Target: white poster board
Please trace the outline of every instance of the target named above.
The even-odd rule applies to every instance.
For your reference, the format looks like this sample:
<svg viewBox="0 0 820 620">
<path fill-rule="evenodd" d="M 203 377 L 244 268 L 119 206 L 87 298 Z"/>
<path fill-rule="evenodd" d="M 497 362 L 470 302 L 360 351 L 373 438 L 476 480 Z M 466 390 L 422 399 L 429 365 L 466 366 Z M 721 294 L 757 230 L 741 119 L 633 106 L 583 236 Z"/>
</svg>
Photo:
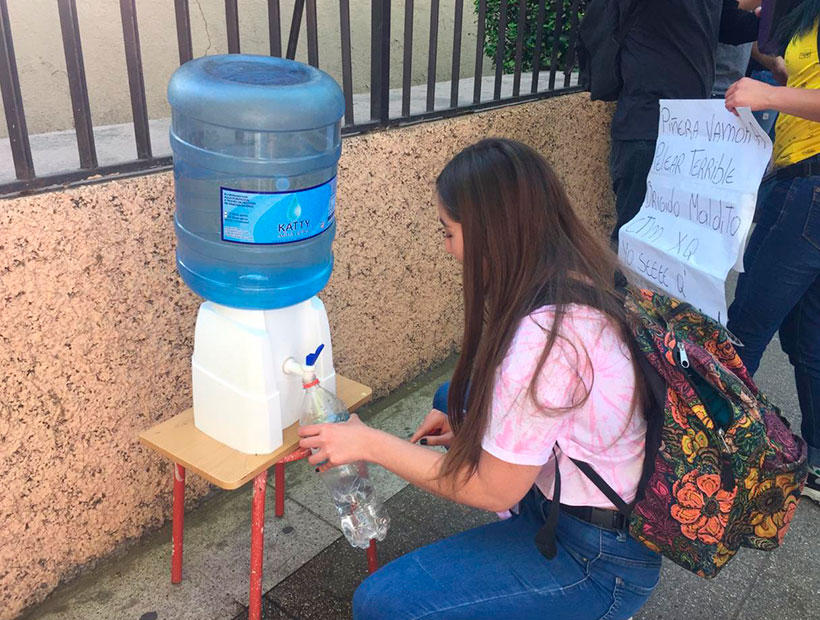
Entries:
<svg viewBox="0 0 820 620">
<path fill-rule="evenodd" d="M 651 285 L 677 298 L 691 303 L 706 314 L 724 324 L 726 320 L 725 280 L 731 268 L 742 271 L 742 256 L 753 218 L 758 189 L 771 157 L 772 142 L 756 122 L 748 108 L 738 110 L 740 117 L 727 111 L 723 100 L 661 100 L 658 141 L 651 169 L 647 179 L 647 193 L 639 213 L 621 228 L 619 236 L 619 257 L 626 267 Z"/>
</svg>

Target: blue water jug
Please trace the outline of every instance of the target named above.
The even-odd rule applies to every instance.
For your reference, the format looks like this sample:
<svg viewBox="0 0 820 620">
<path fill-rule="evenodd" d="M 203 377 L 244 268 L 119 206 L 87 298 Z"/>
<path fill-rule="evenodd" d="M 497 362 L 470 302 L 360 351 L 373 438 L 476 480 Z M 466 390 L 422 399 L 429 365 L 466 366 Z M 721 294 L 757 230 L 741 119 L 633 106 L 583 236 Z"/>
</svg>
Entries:
<svg viewBox="0 0 820 620">
<path fill-rule="evenodd" d="M 298 62 L 272 57 L 239 54 L 202 57 L 185 63 L 172 76 L 167 93 L 172 110 L 171 145 L 173 150 L 176 204 L 177 267 L 184 281 L 195 293 L 216 303 L 237 308 L 265 310 L 289 306 L 311 298 L 326 285 L 332 270 L 337 166 L 341 151 L 341 120 L 344 113 L 344 96 L 337 83 L 326 73 Z"/>
</svg>

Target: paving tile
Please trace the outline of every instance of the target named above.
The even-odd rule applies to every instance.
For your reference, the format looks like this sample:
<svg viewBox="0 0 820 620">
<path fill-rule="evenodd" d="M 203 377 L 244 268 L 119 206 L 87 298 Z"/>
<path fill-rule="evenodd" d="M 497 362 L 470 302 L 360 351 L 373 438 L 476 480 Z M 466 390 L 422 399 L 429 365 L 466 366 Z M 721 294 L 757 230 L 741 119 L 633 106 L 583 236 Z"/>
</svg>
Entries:
<svg viewBox="0 0 820 620">
<path fill-rule="evenodd" d="M 497 520 L 496 514 L 464 506 L 433 495 L 415 487 L 409 487 L 394 498 L 390 505 L 392 511 L 406 516 L 436 532 L 441 537 L 449 536 L 465 530 L 488 524 Z"/>
<path fill-rule="evenodd" d="M 266 594 L 268 603 L 294 617 L 306 620 L 318 619 L 327 620 L 350 617 L 352 596 L 357 586 L 367 575 L 366 555 L 363 550 L 352 548 L 344 539 L 340 539 L 319 554 L 303 567 Z M 392 515 L 391 528 L 385 541 L 378 543 L 378 557 L 381 566 L 419 547 L 437 541 L 441 536 L 399 509 L 404 505 L 398 500 L 412 488 L 408 488 L 387 502 Z"/>
<path fill-rule="evenodd" d="M 420 391 L 412 395 L 368 420 L 368 424 L 402 438 L 409 439 L 419 425 L 424 419 L 431 409 L 432 396 Z"/>
<path fill-rule="evenodd" d="M 299 620 L 299 619 L 287 613 L 274 602 L 266 600 L 263 596 L 262 607 L 262 620 Z M 248 610 L 246 609 L 234 618 L 231 620 L 248 620 Z M 332 620 L 334 616 L 330 616 L 325 620 Z M 349 618 L 346 616 L 338 616 L 340 617 Z"/>
<path fill-rule="evenodd" d="M 818 558 L 818 533 L 820 529 L 820 507 L 804 499 L 799 506 L 793 522 L 781 548 L 771 553 L 771 561 L 765 567 L 741 608 L 738 618 L 787 618 L 797 620 L 820 619 L 820 562 Z"/>
<path fill-rule="evenodd" d="M 122 560 L 93 573 L 72 584 L 71 588 L 59 593 L 29 616 L 29 620 L 123 620 L 127 619 L 164 620 L 222 620 L 232 617 L 242 609 L 230 593 L 219 587 L 206 575 L 186 565 L 181 584 L 170 584 L 170 544 L 161 544 L 147 549 L 137 547 Z"/>
<path fill-rule="evenodd" d="M 719 620 L 738 617 L 734 615 L 743 603 L 763 566 L 770 561 L 769 554 L 764 552 L 742 549 L 738 555 L 725 567 L 715 579 L 705 580 L 665 559 L 664 560 L 659 584 L 644 607 L 634 616 L 635 620 Z"/>
<path fill-rule="evenodd" d="M 218 585 L 219 589 L 244 605 L 248 603 L 250 550 L 251 489 L 243 488 L 208 519 L 202 526 L 186 531 L 185 550 L 185 568 L 201 572 Z M 274 514 L 274 492 L 269 487 L 266 498 L 265 542 L 263 572 L 263 591 L 271 588 L 339 537 L 339 532 L 295 502 L 286 499 L 284 516 L 278 519 Z"/>
</svg>

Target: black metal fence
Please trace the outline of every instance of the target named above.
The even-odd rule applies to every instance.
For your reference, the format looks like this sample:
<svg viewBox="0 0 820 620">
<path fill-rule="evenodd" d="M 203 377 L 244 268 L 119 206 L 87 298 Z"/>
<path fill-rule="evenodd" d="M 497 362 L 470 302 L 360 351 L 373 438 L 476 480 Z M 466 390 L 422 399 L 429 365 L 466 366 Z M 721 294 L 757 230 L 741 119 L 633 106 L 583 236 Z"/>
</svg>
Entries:
<svg viewBox="0 0 820 620">
<path fill-rule="evenodd" d="M 452 116 L 578 90 L 571 84 L 575 61 L 573 50 L 579 20 L 585 0 L 468 0 L 468 9 L 476 11 L 477 33 L 473 76 L 462 76 L 461 55 L 465 0 L 454 0 L 452 56 L 449 105 L 436 105 L 436 74 L 440 20 L 440 0 L 431 0 L 425 109 L 411 111 L 411 78 L 414 38 L 415 0 L 371 0 L 370 85 L 368 119 L 354 119 L 350 0 L 335 0 L 339 13 L 324 12 L 320 19 L 338 19 L 341 33 L 338 50 L 341 58 L 342 84 L 346 105 L 343 133 L 349 135 L 387 127 Z M 76 0 L 57 0 L 57 4 L 80 168 L 38 176 L 34 165 L 13 44 L 13 31 L 6 0 L 0 0 L 0 84 L 15 178 L 0 183 L 0 197 L 131 174 L 171 166 L 171 157 L 153 155 L 149 125 L 136 0 L 119 1 L 137 159 L 107 166 L 98 164 Z M 296 56 L 303 19 L 305 24 L 308 63 L 320 68 L 317 0 L 295 0 L 284 55 L 292 60 Z M 400 112 L 391 115 L 390 71 L 391 67 L 391 11 L 404 9 Z M 189 0 L 166 0 L 174 3 L 180 65 L 193 58 Z M 270 55 L 283 56 L 281 0 L 257 0 L 267 4 Z M 224 0 L 228 53 L 241 53 L 238 0 Z M 493 50 L 494 78 L 491 97 L 482 93 L 485 82 L 485 58 Z M 473 79 L 472 99 L 466 102 L 458 90 L 464 77 Z M 512 75 L 512 93 L 502 97 L 502 81 Z M 529 68 L 529 87 L 522 93 L 522 74 Z M 549 73 L 545 84 L 539 80 L 540 73 Z"/>
</svg>

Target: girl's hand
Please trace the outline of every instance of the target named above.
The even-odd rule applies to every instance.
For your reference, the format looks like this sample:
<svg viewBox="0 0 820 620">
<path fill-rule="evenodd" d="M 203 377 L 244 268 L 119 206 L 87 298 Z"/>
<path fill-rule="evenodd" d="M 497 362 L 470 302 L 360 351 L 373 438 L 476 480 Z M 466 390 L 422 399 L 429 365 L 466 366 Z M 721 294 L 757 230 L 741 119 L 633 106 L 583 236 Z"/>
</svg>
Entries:
<svg viewBox="0 0 820 620">
<path fill-rule="evenodd" d="M 753 111 L 765 110 L 773 108 L 772 101 L 776 88 L 770 85 L 750 78 L 745 77 L 734 83 L 728 90 L 725 97 L 725 105 L 728 110 L 736 114 L 736 108 L 741 107 L 748 107 Z"/>
<path fill-rule="evenodd" d="M 411 438 L 410 440 L 413 444 L 423 438 L 427 439 L 424 444 L 432 446 L 449 446 L 453 438 L 453 433 L 451 429 L 448 416 L 434 408 L 426 417 Z"/>
<path fill-rule="evenodd" d="M 308 459 L 311 464 L 316 465 L 327 461 L 325 469 L 358 461 L 370 461 L 370 448 L 373 444 L 373 434 L 380 432 L 369 427 L 362 422 L 357 415 L 352 414 L 348 421 L 340 423 L 331 423 L 303 426 L 298 429 L 298 433 L 302 438 L 299 443 L 301 448 L 316 450 Z"/>
</svg>

